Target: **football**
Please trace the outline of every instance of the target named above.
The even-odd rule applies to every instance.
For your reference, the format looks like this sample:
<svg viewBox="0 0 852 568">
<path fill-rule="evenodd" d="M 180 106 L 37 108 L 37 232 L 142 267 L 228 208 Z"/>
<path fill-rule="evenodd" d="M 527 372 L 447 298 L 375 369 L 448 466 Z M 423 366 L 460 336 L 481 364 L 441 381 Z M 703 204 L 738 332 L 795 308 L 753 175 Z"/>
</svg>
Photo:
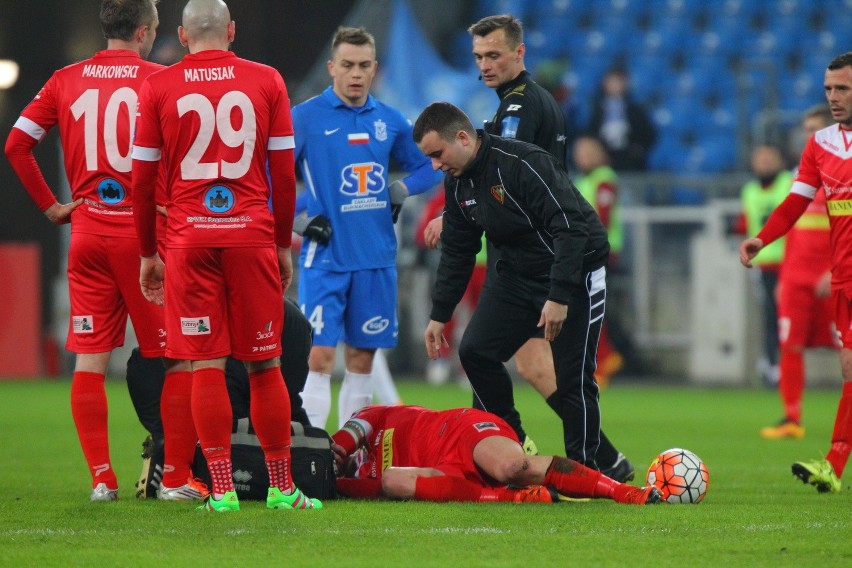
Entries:
<svg viewBox="0 0 852 568">
<path fill-rule="evenodd" d="M 687 503 L 699 503 L 704 499 L 709 483 L 709 474 L 704 462 L 695 454 L 689 450 L 678 448 L 673 448 L 660 453 L 652 462 L 647 473 L 647 484 L 656 486 L 662 493 L 665 502 L 676 504 Z"/>
</svg>

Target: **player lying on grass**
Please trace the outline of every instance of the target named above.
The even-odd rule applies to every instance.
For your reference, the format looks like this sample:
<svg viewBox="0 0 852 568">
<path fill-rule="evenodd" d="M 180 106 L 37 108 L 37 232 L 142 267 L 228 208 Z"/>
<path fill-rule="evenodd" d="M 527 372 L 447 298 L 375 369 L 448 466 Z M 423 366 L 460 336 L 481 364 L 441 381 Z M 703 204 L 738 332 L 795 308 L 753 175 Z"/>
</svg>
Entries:
<svg viewBox="0 0 852 568">
<path fill-rule="evenodd" d="M 572 498 L 608 498 L 624 504 L 654 504 L 661 502 L 661 493 L 654 487 L 637 487 L 618 482 L 573 460 L 558 456 L 530 456 L 525 454 L 513 429 L 498 416 L 481 410 L 466 408 L 437 411 L 415 406 L 391 406 L 373 405 L 357 411 L 333 437 L 335 458 L 342 475 L 337 482 L 338 492 L 347 497 L 409 499 L 440 502 L 465 501 L 554 502 L 561 496 Z"/>
</svg>

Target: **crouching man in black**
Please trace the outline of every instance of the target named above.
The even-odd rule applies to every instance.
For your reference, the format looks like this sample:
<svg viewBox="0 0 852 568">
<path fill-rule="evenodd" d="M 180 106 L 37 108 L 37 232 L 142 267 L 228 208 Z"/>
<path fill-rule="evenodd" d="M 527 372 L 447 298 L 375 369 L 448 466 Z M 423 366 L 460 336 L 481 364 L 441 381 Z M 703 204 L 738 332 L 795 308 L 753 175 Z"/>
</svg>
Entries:
<svg viewBox="0 0 852 568">
<path fill-rule="evenodd" d="M 129 394 L 141 424 L 150 433 L 143 444 L 143 468 L 136 486 L 138 498 L 156 498 L 163 472 L 164 453 L 164 437 L 160 409 L 160 399 L 166 372 L 160 358 L 146 358 L 141 356 L 138 349 L 134 349 L 127 363 L 127 382 Z M 296 304 L 290 300 L 284 300 L 285 316 L 281 343 L 286 348 L 281 357 L 281 372 L 287 388 L 291 404 L 291 420 L 309 428 L 310 423 L 303 407 L 300 393 L 304 386 L 308 372 L 308 359 L 312 343 L 312 327 Z M 235 423 L 249 416 L 249 403 L 250 399 L 248 375 L 242 362 L 229 357 L 226 368 L 226 380 Z"/>
</svg>

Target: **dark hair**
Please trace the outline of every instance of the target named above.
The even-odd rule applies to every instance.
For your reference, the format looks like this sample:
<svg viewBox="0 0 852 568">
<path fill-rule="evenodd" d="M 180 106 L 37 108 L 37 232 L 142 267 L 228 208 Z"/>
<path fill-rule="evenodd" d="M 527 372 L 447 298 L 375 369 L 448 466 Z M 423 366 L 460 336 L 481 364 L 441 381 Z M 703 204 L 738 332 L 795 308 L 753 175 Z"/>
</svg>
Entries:
<svg viewBox="0 0 852 568">
<path fill-rule="evenodd" d="M 340 44 L 345 43 L 358 46 L 369 45 L 375 53 L 376 48 L 374 36 L 368 32 L 362 27 L 345 27 L 341 26 L 336 31 L 333 37 L 332 44 L 332 57 Z"/>
<path fill-rule="evenodd" d="M 846 52 L 836 57 L 828 64 L 827 69 L 830 70 L 837 70 L 847 66 L 852 66 L 852 52 Z"/>
<path fill-rule="evenodd" d="M 476 136 L 476 131 L 468 116 L 459 108 L 448 102 L 434 102 L 427 106 L 416 120 L 413 129 L 413 140 L 418 144 L 428 132 L 435 131 L 441 139 L 452 142 L 459 131 L 464 130 L 474 137 Z"/>
<path fill-rule="evenodd" d="M 829 104 L 818 104 L 807 109 L 803 114 L 803 120 L 806 119 L 815 117 L 821 119 L 824 124 L 832 124 L 834 120 Z"/>
<path fill-rule="evenodd" d="M 503 29 L 505 33 L 507 42 L 512 49 L 523 43 L 523 26 L 520 20 L 514 16 L 509 14 L 503 14 L 484 17 L 468 28 L 468 32 L 473 36 L 485 36 L 499 29 Z"/>
<path fill-rule="evenodd" d="M 131 40 L 137 28 L 144 25 L 151 25 L 157 18 L 156 5 L 160 0 L 103 0 L 101 4 L 100 17 L 101 27 L 105 39 L 117 39 L 125 41 Z"/>
</svg>

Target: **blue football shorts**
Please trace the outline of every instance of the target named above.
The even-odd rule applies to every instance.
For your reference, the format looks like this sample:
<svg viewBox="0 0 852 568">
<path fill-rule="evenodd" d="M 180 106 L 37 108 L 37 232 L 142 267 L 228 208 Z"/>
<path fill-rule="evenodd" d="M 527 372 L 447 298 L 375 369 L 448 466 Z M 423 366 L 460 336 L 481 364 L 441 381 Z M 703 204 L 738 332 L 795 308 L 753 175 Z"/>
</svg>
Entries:
<svg viewBox="0 0 852 568">
<path fill-rule="evenodd" d="M 397 301 L 397 269 L 393 267 L 345 272 L 338 272 L 302 267 L 299 276 L 299 305 L 313 327 L 313 345 L 334 347 L 341 341 L 352 347 L 367 349 L 394 347 L 397 343 L 398 332 Z"/>
</svg>

